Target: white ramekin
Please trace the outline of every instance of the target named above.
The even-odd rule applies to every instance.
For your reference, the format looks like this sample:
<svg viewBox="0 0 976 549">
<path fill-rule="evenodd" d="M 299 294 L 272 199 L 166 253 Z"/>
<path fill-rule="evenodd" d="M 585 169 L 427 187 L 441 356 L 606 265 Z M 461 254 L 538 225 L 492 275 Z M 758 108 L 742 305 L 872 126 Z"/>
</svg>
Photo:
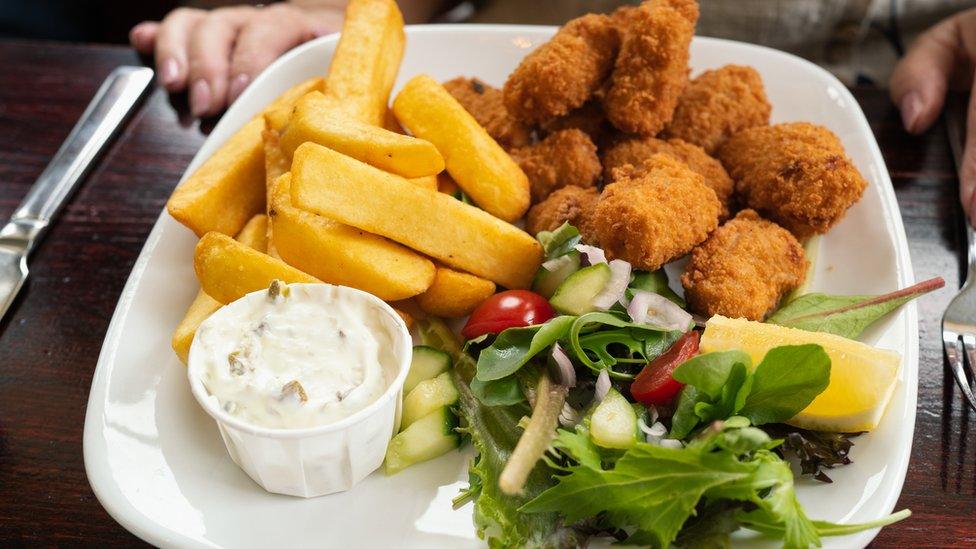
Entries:
<svg viewBox="0 0 976 549">
<path fill-rule="evenodd" d="M 351 288 L 326 284 L 290 284 L 292 288 L 303 287 L 310 291 L 342 292 L 352 299 L 364 300 L 378 309 L 394 346 L 393 352 L 397 363 L 396 374 L 383 394 L 367 407 L 337 422 L 316 427 L 296 429 L 279 429 L 257 426 L 226 413 L 204 385 L 200 374 L 204 362 L 196 338 L 191 346 L 188 359 L 188 377 L 193 395 L 206 412 L 215 420 L 231 459 L 256 482 L 269 492 L 304 497 L 314 497 L 347 490 L 374 471 L 382 464 L 388 444 L 400 422 L 402 391 L 412 355 L 412 340 L 404 321 L 388 304 L 371 294 Z M 245 299 L 266 299 L 266 289 L 247 295 L 217 311 L 204 322 L 220 323 L 222 318 L 231 316 Z"/>
</svg>

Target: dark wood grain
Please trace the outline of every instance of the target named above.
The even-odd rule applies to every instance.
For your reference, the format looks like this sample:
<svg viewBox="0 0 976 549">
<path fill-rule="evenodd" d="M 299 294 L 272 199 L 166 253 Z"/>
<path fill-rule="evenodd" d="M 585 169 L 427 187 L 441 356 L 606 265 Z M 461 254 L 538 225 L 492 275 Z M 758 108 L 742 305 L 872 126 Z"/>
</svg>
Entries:
<svg viewBox="0 0 976 549">
<path fill-rule="evenodd" d="M 123 285 L 149 231 L 170 192 L 204 137 L 197 127 L 182 123 L 168 98 L 157 90 L 132 120 L 77 193 L 32 259 L 30 284 L 0 327 L 0 544 L 66 544 L 129 545 L 139 543 L 103 510 L 89 488 L 82 459 L 82 430 L 89 387 L 103 337 Z M 912 519 L 885 529 L 874 543 L 879 547 L 976 546 L 976 419 L 966 410 L 945 371 L 939 335 L 941 311 L 960 283 L 962 219 L 956 198 L 956 176 L 942 125 L 921 137 L 907 137 L 884 91 L 856 88 L 855 94 L 867 114 L 889 166 L 908 234 L 917 279 L 943 275 L 948 288 L 921 301 L 919 405 L 911 463 L 898 508 L 912 508 Z M 132 53 L 121 48 L 58 45 L 45 43 L 0 41 L 0 220 L 8 217 L 76 120 L 103 78 L 118 64 L 138 62 Z"/>
</svg>

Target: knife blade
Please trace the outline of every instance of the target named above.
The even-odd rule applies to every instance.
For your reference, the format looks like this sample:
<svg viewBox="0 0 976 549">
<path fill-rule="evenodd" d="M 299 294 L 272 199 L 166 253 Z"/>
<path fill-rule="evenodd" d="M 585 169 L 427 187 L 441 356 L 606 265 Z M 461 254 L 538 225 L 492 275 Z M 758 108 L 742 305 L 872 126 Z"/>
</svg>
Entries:
<svg viewBox="0 0 976 549">
<path fill-rule="evenodd" d="M 6 225 L 0 228 L 0 321 L 4 317 L 28 277 L 27 258 L 74 189 L 138 102 L 152 81 L 153 70 L 142 67 L 121 66 L 115 69 L 105 80 L 68 136 Z"/>
</svg>

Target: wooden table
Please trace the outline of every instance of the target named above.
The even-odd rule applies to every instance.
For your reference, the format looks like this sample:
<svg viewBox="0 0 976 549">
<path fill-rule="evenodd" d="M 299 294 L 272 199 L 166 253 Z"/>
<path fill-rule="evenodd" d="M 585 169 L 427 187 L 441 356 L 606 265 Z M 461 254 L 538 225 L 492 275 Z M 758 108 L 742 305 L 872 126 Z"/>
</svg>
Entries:
<svg viewBox="0 0 976 549">
<path fill-rule="evenodd" d="M 0 327 L 0 545 L 85 543 L 123 545 L 140 543 L 103 511 L 88 485 L 82 457 L 82 432 L 89 387 L 101 345 L 117 299 L 149 231 L 173 187 L 204 138 L 198 127 L 176 114 L 187 110 L 157 90 L 130 122 L 73 199 L 32 258 L 30 283 Z M 964 406 L 944 368 L 939 326 L 941 313 L 961 279 L 961 213 L 956 200 L 956 180 L 943 126 L 922 137 L 909 137 L 901 129 L 898 114 L 882 90 L 854 89 L 888 162 L 906 227 L 917 279 L 944 276 L 948 288 L 919 302 L 921 349 L 918 411 L 912 459 L 898 508 L 912 508 L 912 519 L 885 529 L 877 539 L 876 546 L 976 546 L 976 420 Z M 135 55 L 124 48 L 0 41 L 0 220 L 6 220 L 62 141 L 104 77 L 118 64 L 139 62 Z"/>
</svg>

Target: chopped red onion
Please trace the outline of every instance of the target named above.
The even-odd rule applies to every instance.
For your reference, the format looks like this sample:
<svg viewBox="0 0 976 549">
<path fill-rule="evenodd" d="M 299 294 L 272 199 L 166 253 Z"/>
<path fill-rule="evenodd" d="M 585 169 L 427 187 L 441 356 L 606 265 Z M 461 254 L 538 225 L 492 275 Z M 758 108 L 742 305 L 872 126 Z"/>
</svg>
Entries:
<svg viewBox="0 0 976 549">
<path fill-rule="evenodd" d="M 563 255 L 547 261 L 540 266 L 550 272 L 553 272 L 564 266 L 572 261 L 573 259 L 571 255 Z"/>
<path fill-rule="evenodd" d="M 576 384 L 576 375 L 574 367 L 569 357 L 557 342 L 553 346 L 552 355 L 556 368 L 552 369 L 554 372 L 555 381 L 560 384 L 567 387 L 574 387 Z"/>
<path fill-rule="evenodd" d="M 609 267 L 611 271 L 611 277 L 604 288 L 593 300 L 592 305 L 600 310 L 607 310 L 623 297 L 630 282 L 631 270 L 631 264 L 623 260 L 616 259 L 609 262 Z"/>
<path fill-rule="evenodd" d="M 558 418 L 559 423 L 563 427 L 570 428 L 576 426 L 582 419 L 581 413 L 574 408 L 568 403 L 564 402 L 563 407 Z"/>
<path fill-rule="evenodd" d="M 582 244 L 577 244 L 573 247 L 582 254 L 588 265 L 591 265 L 599 263 L 607 263 L 606 257 L 604 251 L 600 248 L 593 246 Z"/>
<path fill-rule="evenodd" d="M 639 324 L 648 324 L 670 330 L 687 331 L 692 327 L 693 320 L 690 314 L 668 299 L 655 293 L 644 291 L 636 291 L 627 309 L 632 321 Z"/>
<path fill-rule="evenodd" d="M 594 402 L 598 404 L 606 397 L 611 387 L 611 383 L 608 370 L 605 368 L 600 371 L 595 385 L 594 394 Z"/>
</svg>

